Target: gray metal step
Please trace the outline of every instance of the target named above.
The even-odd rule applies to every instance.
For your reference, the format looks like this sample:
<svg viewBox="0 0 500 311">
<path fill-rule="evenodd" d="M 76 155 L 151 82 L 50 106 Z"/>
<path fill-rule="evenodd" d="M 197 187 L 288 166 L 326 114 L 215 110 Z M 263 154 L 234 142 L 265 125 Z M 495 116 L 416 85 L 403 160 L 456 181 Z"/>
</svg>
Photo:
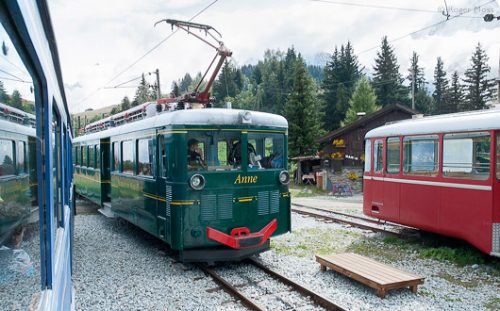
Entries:
<svg viewBox="0 0 500 311">
<path fill-rule="evenodd" d="M 111 207 L 111 203 L 107 202 L 103 203 L 104 207 L 98 210 L 98 211 L 106 217 L 109 218 L 116 218 L 116 216 L 112 210 Z"/>
</svg>

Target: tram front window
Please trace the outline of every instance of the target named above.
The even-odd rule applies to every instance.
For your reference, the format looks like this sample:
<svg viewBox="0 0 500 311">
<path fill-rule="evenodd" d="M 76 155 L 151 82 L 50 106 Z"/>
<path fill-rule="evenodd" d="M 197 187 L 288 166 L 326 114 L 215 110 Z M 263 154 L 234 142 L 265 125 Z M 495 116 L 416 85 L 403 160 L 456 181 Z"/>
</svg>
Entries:
<svg viewBox="0 0 500 311">
<path fill-rule="evenodd" d="M 276 133 L 266 133 L 258 132 L 260 133 L 250 132 L 248 135 L 248 144 L 249 150 L 248 165 L 250 169 L 279 169 L 284 168 L 284 134 Z"/>
<path fill-rule="evenodd" d="M 187 165 L 189 171 L 198 171 L 203 170 L 214 171 L 241 170 L 241 161 L 240 132 L 207 131 L 201 132 L 189 132 L 187 139 Z"/>
</svg>

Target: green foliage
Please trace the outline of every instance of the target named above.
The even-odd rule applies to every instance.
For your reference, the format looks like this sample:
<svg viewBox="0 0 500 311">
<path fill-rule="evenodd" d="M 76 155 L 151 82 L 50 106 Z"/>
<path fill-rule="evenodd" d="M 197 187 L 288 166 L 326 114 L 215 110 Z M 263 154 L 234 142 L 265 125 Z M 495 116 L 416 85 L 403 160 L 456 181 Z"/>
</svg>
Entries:
<svg viewBox="0 0 500 311">
<path fill-rule="evenodd" d="M 415 106 L 416 110 L 427 115 L 429 115 L 433 114 L 434 110 L 433 100 L 431 96 L 427 93 L 427 88 L 423 87 L 425 88 L 419 89 L 415 95 Z"/>
<path fill-rule="evenodd" d="M 382 105 L 382 107 L 397 103 L 408 103 L 408 92 L 407 88 L 403 86 L 403 79 L 399 71 L 399 67 L 393 48 L 389 45 L 386 35 L 382 39 L 381 50 L 377 54 L 375 61 L 373 82 L 373 86 L 378 99 L 378 103 Z"/>
<path fill-rule="evenodd" d="M 454 71 L 453 76 L 452 74 L 451 84 L 446 95 L 447 96 L 446 101 L 450 108 L 449 109 L 453 112 L 458 111 L 462 111 L 465 109 L 464 104 L 464 98 L 463 87 L 460 83 L 460 79 L 457 71 Z"/>
<path fill-rule="evenodd" d="M 448 88 L 448 81 L 444 67 L 441 57 L 438 57 L 436 66 L 434 70 L 434 80 L 433 84 L 435 89 L 432 96 L 434 103 L 434 113 L 437 114 L 449 113 L 456 112 L 456 106 L 449 101 L 447 96 L 449 91 Z"/>
<path fill-rule="evenodd" d="M 131 104 L 129 99 L 126 95 L 122 100 L 120 104 L 120 108 L 122 112 L 123 111 L 128 110 L 131 106 Z"/>
<path fill-rule="evenodd" d="M 421 251 L 421 257 L 426 258 L 431 258 L 440 261 L 449 261 L 461 266 L 476 264 L 484 264 L 484 258 L 483 254 L 476 250 L 471 248 L 461 248 L 439 247 L 429 247 L 431 248 L 426 248 Z"/>
<path fill-rule="evenodd" d="M 3 81 L 0 81 L 0 102 L 6 104 L 9 102 L 10 98 L 10 97 L 7 93 L 4 86 Z"/>
<path fill-rule="evenodd" d="M 500 308 L 500 298 L 496 297 L 492 297 L 483 305 L 486 309 L 493 310 L 499 310 Z"/>
<path fill-rule="evenodd" d="M 370 83 L 366 77 L 362 77 L 358 82 L 355 90 L 349 102 L 349 108 L 347 112 L 345 120 L 342 123 L 342 127 L 353 122 L 358 119 L 357 112 L 366 112 L 366 114 L 372 113 L 379 109 L 379 108 L 376 104 L 377 99 L 373 89 L 370 84 Z"/>
<path fill-rule="evenodd" d="M 495 83 L 493 79 L 488 79 L 488 75 L 491 69 L 488 64 L 488 57 L 479 42 L 471 58 L 471 67 L 466 70 L 463 81 L 465 84 L 465 101 L 464 110 L 478 110 L 487 108 L 486 103 L 493 98 Z"/>
<path fill-rule="evenodd" d="M 237 94 L 240 93 L 243 86 L 243 77 L 240 70 L 235 67 L 231 62 L 226 61 L 223 66 L 219 75 L 213 85 L 212 92 L 213 96 L 215 96 L 217 103 L 222 104 L 225 97 L 236 97 Z"/>
<path fill-rule="evenodd" d="M 21 95 L 19 91 L 18 90 L 14 90 L 10 98 L 9 105 L 15 108 L 20 109 L 22 110 L 23 108 Z"/>
<path fill-rule="evenodd" d="M 139 85 L 136 91 L 136 93 L 134 99 L 131 104 L 132 107 L 142 104 L 155 99 L 156 97 L 155 93 L 154 91 L 150 89 L 149 84 L 147 83 L 143 74 Z"/>
<path fill-rule="evenodd" d="M 323 111 L 321 102 L 317 96 L 317 92 L 313 80 L 307 72 L 305 65 L 299 54 L 295 68 L 292 91 L 288 98 L 285 105 L 284 114 L 289 123 L 289 153 L 291 157 L 300 155 L 315 154 L 318 147 L 317 138 L 324 134 L 321 121 Z"/>
<path fill-rule="evenodd" d="M 341 45 L 340 50 L 336 47 L 329 61 L 324 69 L 322 85 L 322 93 L 321 97 L 325 104 L 325 129 L 332 130 L 339 128 L 341 121 L 345 118 L 349 105 L 348 101 L 354 91 L 357 80 L 361 77 L 361 71 L 357 57 L 354 53 L 354 49 L 349 41 L 345 46 Z"/>
<path fill-rule="evenodd" d="M 414 88 L 416 94 L 419 90 L 425 89 L 424 88 L 427 83 L 424 76 L 424 68 L 420 67 L 418 63 L 419 58 L 418 54 L 414 51 L 410 60 L 411 62 L 410 68 L 408 70 L 408 74 L 407 78 L 410 82 L 409 89 L 410 95 L 412 91 L 413 82 L 415 79 Z"/>
</svg>

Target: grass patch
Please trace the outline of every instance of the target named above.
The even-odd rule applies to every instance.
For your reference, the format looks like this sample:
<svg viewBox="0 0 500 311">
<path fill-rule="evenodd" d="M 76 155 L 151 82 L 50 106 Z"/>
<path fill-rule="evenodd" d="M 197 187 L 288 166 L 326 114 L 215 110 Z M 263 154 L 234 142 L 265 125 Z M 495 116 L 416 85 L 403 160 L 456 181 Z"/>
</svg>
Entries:
<svg viewBox="0 0 500 311">
<path fill-rule="evenodd" d="M 500 310 L 500 298 L 494 297 L 495 298 L 490 298 L 483 306 L 488 309 L 491 310 Z"/>
<path fill-rule="evenodd" d="M 471 248 L 461 248 L 439 247 L 429 247 L 421 250 L 420 255 L 423 258 L 430 258 L 439 261 L 448 261 L 456 264 L 460 266 L 470 265 L 475 264 L 484 264 L 485 262 L 483 254 L 476 250 Z"/>
<path fill-rule="evenodd" d="M 292 196 L 295 197 L 308 197 L 319 196 L 323 196 L 328 194 L 329 193 L 325 191 L 312 185 L 300 185 L 290 184 L 289 186 L 289 190 Z"/>
<path fill-rule="evenodd" d="M 446 272 L 442 272 L 438 274 L 438 277 L 442 278 L 449 282 L 449 283 L 461 286 L 468 289 L 477 287 L 479 285 L 480 281 L 477 279 L 466 281 L 461 280 L 450 274 Z"/>
</svg>

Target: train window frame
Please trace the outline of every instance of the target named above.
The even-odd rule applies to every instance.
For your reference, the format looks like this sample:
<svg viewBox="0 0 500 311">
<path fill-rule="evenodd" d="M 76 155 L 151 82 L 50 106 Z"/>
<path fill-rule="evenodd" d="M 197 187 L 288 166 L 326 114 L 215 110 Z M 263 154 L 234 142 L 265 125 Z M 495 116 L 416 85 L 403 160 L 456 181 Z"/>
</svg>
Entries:
<svg viewBox="0 0 500 311">
<path fill-rule="evenodd" d="M 120 142 L 116 141 L 112 143 L 112 171 L 115 172 L 120 172 L 121 168 L 121 161 Z"/>
<path fill-rule="evenodd" d="M 417 135 L 407 136 L 403 137 L 402 151 L 403 155 L 402 167 L 402 171 L 404 175 L 411 176 L 434 177 L 438 176 L 440 169 L 440 147 L 441 143 L 438 134 L 431 134 L 427 135 Z M 414 146 L 417 146 L 416 142 L 421 143 L 425 141 L 432 141 L 434 146 L 432 147 L 433 153 L 433 165 L 432 163 L 433 170 L 429 170 L 421 169 L 413 171 L 412 168 L 417 167 L 421 168 L 432 165 L 427 165 L 425 164 L 421 165 L 411 164 L 413 163 L 407 164 L 408 156 L 408 151 L 410 154 L 410 160 L 411 160 L 418 155 L 422 158 L 430 155 L 425 155 L 421 152 L 413 154 Z M 423 147 L 418 147 L 421 149 Z"/>
<path fill-rule="evenodd" d="M 3 150 L 2 143 L 3 141 L 7 147 L 9 144 L 11 149 L 10 158 L 12 162 L 10 165 L 12 166 L 11 169 L 12 173 L 8 174 L 4 174 L 3 171 L 3 167 L 0 171 L 0 177 L 4 177 L 13 176 L 16 174 L 16 170 L 14 154 L 15 151 L 14 146 L 14 142 L 13 140 L 5 139 L 0 139 L 0 149 L 0 160 L 2 161 L 0 164 L 0 169 L 4 164 L 3 165 L 4 161 L 1 157 L 2 157 L 6 158 L 2 154 Z"/>
<path fill-rule="evenodd" d="M 486 131 L 480 132 L 456 133 L 451 133 L 443 135 L 443 149 L 442 172 L 444 178 L 453 178 L 475 180 L 487 180 L 490 178 L 491 170 L 491 137 L 490 133 Z M 489 161 L 486 164 L 478 163 L 479 159 L 478 158 L 480 144 L 487 146 L 488 150 L 482 153 L 487 156 Z M 451 163 L 448 161 L 460 161 L 460 160 L 468 162 L 458 163 Z M 476 138 L 485 138 L 485 141 L 477 141 Z M 449 144 L 451 143 L 457 145 L 461 142 L 460 146 L 454 146 Z M 471 152 L 469 152 L 464 148 L 469 148 Z M 466 167 L 463 165 L 469 165 L 470 161 L 470 167 Z"/>
<path fill-rule="evenodd" d="M 284 133 L 277 133 L 270 131 L 255 132 L 249 131 L 248 136 L 248 144 L 254 147 L 256 154 L 252 155 L 250 152 L 250 146 L 248 153 L 248 168 L 251 169 L 280 170 L 285 169 L 286 164 L 283 158 L 285 151 L 285 137 Z"/>
<path fill-rule="evenodd" d="M 135 175 L 135 162 L 134 149 L 134 145 L 133 140 L 123 140 L 125 141 L 121 141 L 120 148 L 120 152 L 121 156 L 120 159 L 121 167 L 121 171 L 119 171 L 123 174 L 130 175 Z M 128 157 L 129 156 L 126 161 L 130 161 L 131 166 L 132 167 L 125 170 L 125 165 L 124 154 L 126 153 Z M 129 149 L 130 150 L 125 150 L 125 146 Z"/>
<path fill-rule="evenodd" d="M 364 152 L 365 159 L 364 168 L 364 172 L 371 172 L 372 154 L 372 150 L 371 145 L 372 147 L 372 143 L 371 139 L 366 139 L 365 142 L 365 154 Z"/>
<path fill-rule="evenodd" d="M 95 168 L 96 163 L 95 158 L 95 149 L 94 145 L 89 145 L 88 148 L 89 155 L 88 158 L 88 167 L 91 168 Z"/>
<path fill-rule="evenodd" d="M 94 146 L 95 158 L 95 169 L 100 171 L 101 167 L 101 157 L 100 146 L 99 144 L 95 144 Z"/>
<path fill-rule="evenodd" d="M 153 155 L 153 143 L 152 138 L 142 138 L 136 140 L 137 170 L 137 175 L 142 177 L 149 178 L 153 178 L 153 164 L 154 160 Z M 144 156 L 144 150 L 148 150 L 147 151 L 147 157 L 149 162 L 142 162 L 141 157 Z M 142 146 L 147 149 L 142 149 L 140 146 L 144 144 L 145 142 L 146 146 Z"/>
<path fill-rule="evenodd" d="M 86 145 L 82 146 L 82 167 L 88 167 L 88 147 L 89 146 Z"/>
<path fill-rule="evenodd" d="M 387 137 L 386 142 L 386 173 L 396 175 L 400 173 L 401 171 L 401 142 L 400 137 Z M 396 153 L 395 151 L 393 155 L 394 156 L 390 156 L 391 146 L 397 146 L 397 157 L 395 157 Z M 393 163 L 390 161 L 394 159 L 397 159 L 397 163 Z M 394 169 L 391 170 L 391 165 Z M 392 143 L 395 141 L 397 144 Z M 396 166 L 397 164 L 397 170 L 396 168 L 395 170 Z"/>
<path fill-rule="evenodd" d="M 374 141 L 373 148 L 373 172 L 377 174 L 383 174 L 384 170 L 384 143 L 383 139 L 377 139 Z M 378 148 L 380 144 L 380 151 Z M 380 163 L 379 161 L 380 158 Z"/>
</svg>

